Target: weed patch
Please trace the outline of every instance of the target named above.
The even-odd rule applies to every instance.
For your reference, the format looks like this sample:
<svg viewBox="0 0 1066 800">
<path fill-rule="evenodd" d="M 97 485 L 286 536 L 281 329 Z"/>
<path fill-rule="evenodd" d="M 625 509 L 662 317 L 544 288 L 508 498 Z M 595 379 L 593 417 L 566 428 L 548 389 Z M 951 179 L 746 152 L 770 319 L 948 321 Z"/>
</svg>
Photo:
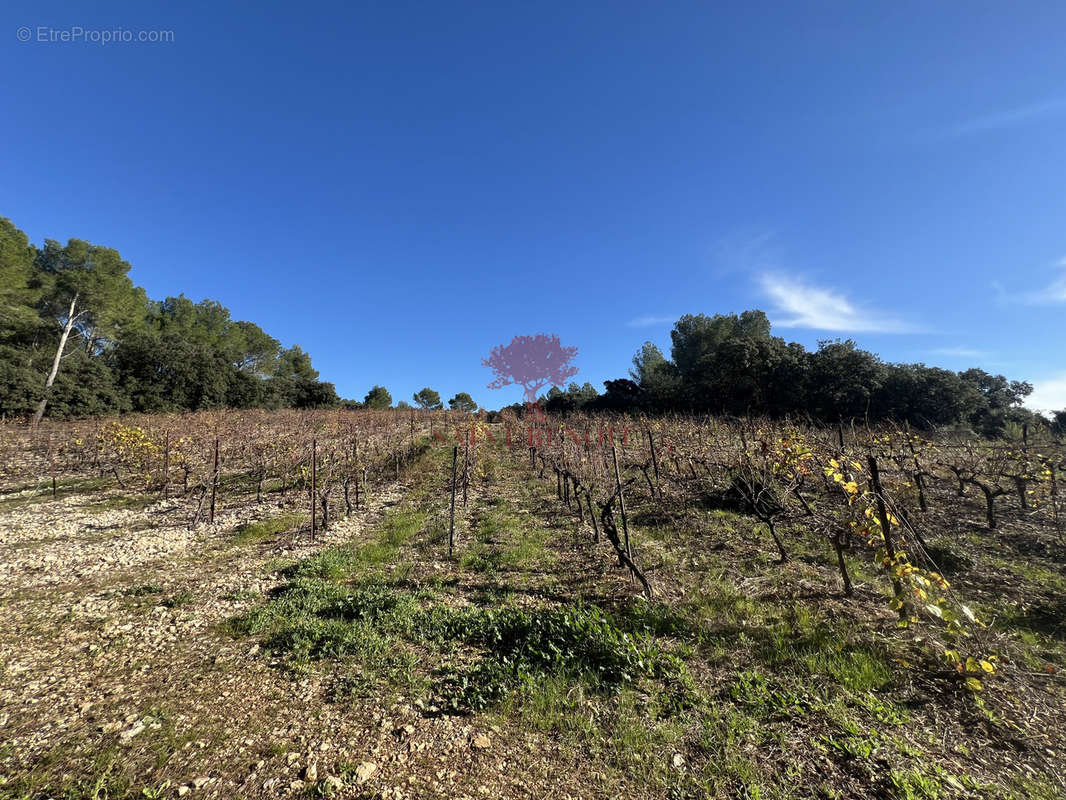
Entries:
<svg viewBox="0 0 1066 800">
<path fill-rule="evenodd" d="M 626 632 L 596 606 L 526 609 L 451 608 L 434 602 L 431 591 L 404 592 L 374 581 L 350 581 L 353 563 L 362 563 L 355 550 L 335 549 L 289 568 L 291 580 L 270 602 L 230 621 L 235 634 L 263 636 L 265 645 L 300 666 L 321 658 L 353 658 L 379 677 L 409 681 L 417 652 L 428 650 L 442 653 L 465 647 L 471 663 L 461 667 L 442 666 L 437 673 L 437 689 L 446 704 L 457 710 L 478 710 L 494 705 L 519 689 L 532 699 L 558 681 L 602 695 L 649 678 L 667 683 L 666 703 L 679 706 L 691 701 L 692 690 L 681 659 L 662 650 L 648 634 Z M 391 535 L 400 537 L 400 529 L 393 527 Z"/>
<path fill-rule="evenodd" d="M 239 525 L 235 530 L 231 542 L 234 545 L 240 546 L 257 543 L 286 532 L 291 531 L 304 523 L 308 516 L 304 514 L 285 514 Z"/>
</svg>

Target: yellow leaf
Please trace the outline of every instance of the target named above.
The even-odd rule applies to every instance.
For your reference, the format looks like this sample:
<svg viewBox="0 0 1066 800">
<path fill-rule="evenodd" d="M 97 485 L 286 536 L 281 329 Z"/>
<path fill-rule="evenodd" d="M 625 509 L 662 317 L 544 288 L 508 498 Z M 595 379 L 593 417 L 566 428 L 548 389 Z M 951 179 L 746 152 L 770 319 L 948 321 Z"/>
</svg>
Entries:
<svg viewBox="0 0 1066 800">
<path fill-rule="evenodd" d="M 980 666 L 985 672 L 990 674 L 994 673 L 995 669 L 993 665 L 989 661 L 985 660 L 980 660 Z"/>
<path fill-rule="evenodd" d="M 978 679 L 973 677 L 967 678 L 965 683 L 967 688 L 974 692 L 981 691 L 983 687 L 981 683 Z"/>
</svg>

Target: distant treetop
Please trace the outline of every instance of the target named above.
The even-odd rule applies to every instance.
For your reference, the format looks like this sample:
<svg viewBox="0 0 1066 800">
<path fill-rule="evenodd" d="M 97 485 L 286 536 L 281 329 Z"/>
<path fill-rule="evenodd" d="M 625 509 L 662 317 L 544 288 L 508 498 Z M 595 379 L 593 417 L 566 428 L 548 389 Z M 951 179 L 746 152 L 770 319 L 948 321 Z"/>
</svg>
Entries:
<svg viewBox="0 0 1066 800">
<path fill-rule="evenodd" d="M 385 387 L 380 385 L 374 385 L 367 394 L 364 400 L 364 404 L 367 408 L 378 409 L 389 408 L 392 404 L 392 399 L 391 395 Z"/>
</svg>

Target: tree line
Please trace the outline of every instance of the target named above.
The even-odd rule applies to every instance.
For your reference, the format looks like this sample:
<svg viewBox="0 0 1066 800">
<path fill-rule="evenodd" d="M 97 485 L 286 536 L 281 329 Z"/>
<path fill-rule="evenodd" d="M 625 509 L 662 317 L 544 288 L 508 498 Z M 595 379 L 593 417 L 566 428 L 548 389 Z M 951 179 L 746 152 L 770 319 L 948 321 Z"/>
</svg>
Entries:
<svg viewBox="0 0 1066 800">
<path fill-rule="evenodd" d="M 196 303 L 182 295 L 155 302 L 128 277 L 130 266 L 116 250 L 72 238 L 64 245 L 48 238 L 39 249 L 8 219 L 0 217 L 0 414 L 4 417 L 78 417 L 127 412 L 190 411 L 215 408 L 389 408 L 394 402 L 386 387 L 374 385 L 361 402 L 339 398 L 332 383 L 321 381 L 309 355 L 296 345 L 287 349 L 253 322 L 233 320 L 228 309 L 211 299 Z M 601 394 L 590 383 L 561 385 L 576 369 L 563 375 L 555 359 L 546 359 L 544 381 L 557 384 L 538 399 L 545 410 L 556 413 L 576 410 L 657 413 L 685 412 L 803 418 L 833 423 L 843 420 L 898 421 L 921 427 L 964 425 L 984 435 L 999 435 L 1011 426 L 1044 425 L 1045 420 L 1020 406 L 1033 386 L 975 368 L 957 372 L 921 364 L 888 363 L 849 340 L 822 340 L 815 351 L 773 335 L 765 313 L 753 309 L 737 315 L 685 315 L 672 327 L 670 358 L 648 341 L 636 353 L 628 376 L 606 381 Z M 445 406 L 438 393 L 427 386 L 411 398 L 420 409 L 439 409 Z M 468 393 L 460 392 L 447 402 L 451 409 L 474 412 L 478 406 Z M 1065 409 L 1050 423 L 1059 433 L 1066 433 Z M 537 376 L 520 376 L 519 382 L 535 385 Z M 402 400 L 395 407 L 413 407 Z"/>
<path fill-rule="evenodd" d="M 347 408 L 356 409 L 360 408 L 381 409 L 393 407 L 391 393 L 383 386 L 375 384 L 367 394 L 362 402 L 347 400 L 343 401 L 342 405 Z M 444 406 L 439 393 L 428 387 L 426 387 L 413 394 L 412 399 L 418 408 L 425 410 L 441 410 Z M 459 392 L 448 401 L 449 409 L 471 413 L 478 411 L 478 406 L 469 393 Z M 411 409 L 415 407 L 402 399 L 393 406 L 398 409 Z"/>
<path fill-rule="evenodd" d="M 0 414 L 6 417 L 78 417 L 112 413 L 198 410 L 214 408 L 308 408 L 336 406 L 340 401 L 332 383 L 320 381 L 309 355 L 298 347 L 284 348 L 253 322 L 233 320 L 228 309 L 212 299 L 196 303 L 182 295 L 155 302 L 129 278 L 130 265 L 114 249 L 71 238 L 65 245 L 48 238 L 39 249 L 8 219 L 0 217 Z"/>
<path fill-rule="evenodd" d="M 129 278 L 130 264 L 114 249 L 71 238 L 65 245 L 48 238 L 39 249 L 8 218 L 0 218 L 0 416 L 7 418 L 69 418 L 131 412 L 193 411 L 222 408 L 390 408 L 394 401 L 386 388 L 375 384 L 362 401 L 340 399 L 332 383 L 321 381 L 309 354 L 296 345 L 287 349 L 253 322 L 233 320 L 227 307 L 209 298 L 197 303 L 182 295 L 154 301 Z M 444 408 L 439 393 L 427 387 L 412 396 L 416 406 L 426 409 Z M 472 412 L 479 408 L 468 392 L 459 392 L 447 402 L 451 409 Z M 413 407 L 402 400 L 395 407 Z"/>
<path fill-rule="evenodd" d="M 589 384 L 553 388 L 539 399 L 544 410 L 558 413 L 572 410 L 637 411 L 648 413 L 688 412 L 804 419 L 831 423 L 854 420 L 876 422 L 890 420 L 920 427 L 966 426 L 985 436 L 999 436 L 1011 426 L 1046 426 L 1047 420 L 1020 405 L 1032 391 L 1032 385 L 974 368 L 959 372 L 923 364 L 887 363 L 849 339 L 821 341 L 815 351 L 771 334 L 771 324 L 763 311 L 751 310 L 738 314 L 681 316 L 671 331 L 671 351 L 668 359 L 657 345 L 646 341 L 634 357 L 628 377 L 605 381 L 602 395 Z M 1060 433 L 1066 433 L 1066 410 L 1058 412 L 1051 424 Z"/>
</svg>

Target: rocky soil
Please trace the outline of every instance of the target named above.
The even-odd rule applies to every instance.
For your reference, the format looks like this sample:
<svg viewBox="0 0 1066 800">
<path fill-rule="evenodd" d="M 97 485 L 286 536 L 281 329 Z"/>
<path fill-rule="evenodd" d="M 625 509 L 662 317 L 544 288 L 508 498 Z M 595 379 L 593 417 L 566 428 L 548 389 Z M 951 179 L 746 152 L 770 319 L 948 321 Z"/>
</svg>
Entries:
<svg viewBox="0 0 1066 800">
<path fill-rule="evenodd" d="M 331 699 L 331 681 L 319 674 L 294 675 L 263 655 L 257 645 L 233 638 L 222 624 L 275 589 L 279 577 L 269 567 L 280 559 L 296 561 L 339 542 L 356 540 L 381 511 L 396 503 L 404 487 L 393 486 L 374 497 L 369 509 L 338 521 L 312 543 L 307 535 L 283 534 L 263 543 L 235 546 L 232 533 L 240 524 L 279 513 L 277 506 L 246 503 L 220 511 L 214 524 L 188 528 L 192 510 L 180 501 L 156 502 L 139 509 L 100 510 L 101 497 L 42 498 L 5 511 L 0 518 L 0 728 L 1 796 L 32 796 L 34 789 L 65 789 L 74 796 L 108 796 L 107 787 L 153 796 L 251 797 L 292 795 L 310 789 L 336 796 L 422 797 L 544 796 L 528 763 L 532 746 L 542 757 L 552 746 L 511 737 L 508 747 L 498 726 L 477 725 L 424 704 L 381 703 L 379 698 Z"/>
</svg>

